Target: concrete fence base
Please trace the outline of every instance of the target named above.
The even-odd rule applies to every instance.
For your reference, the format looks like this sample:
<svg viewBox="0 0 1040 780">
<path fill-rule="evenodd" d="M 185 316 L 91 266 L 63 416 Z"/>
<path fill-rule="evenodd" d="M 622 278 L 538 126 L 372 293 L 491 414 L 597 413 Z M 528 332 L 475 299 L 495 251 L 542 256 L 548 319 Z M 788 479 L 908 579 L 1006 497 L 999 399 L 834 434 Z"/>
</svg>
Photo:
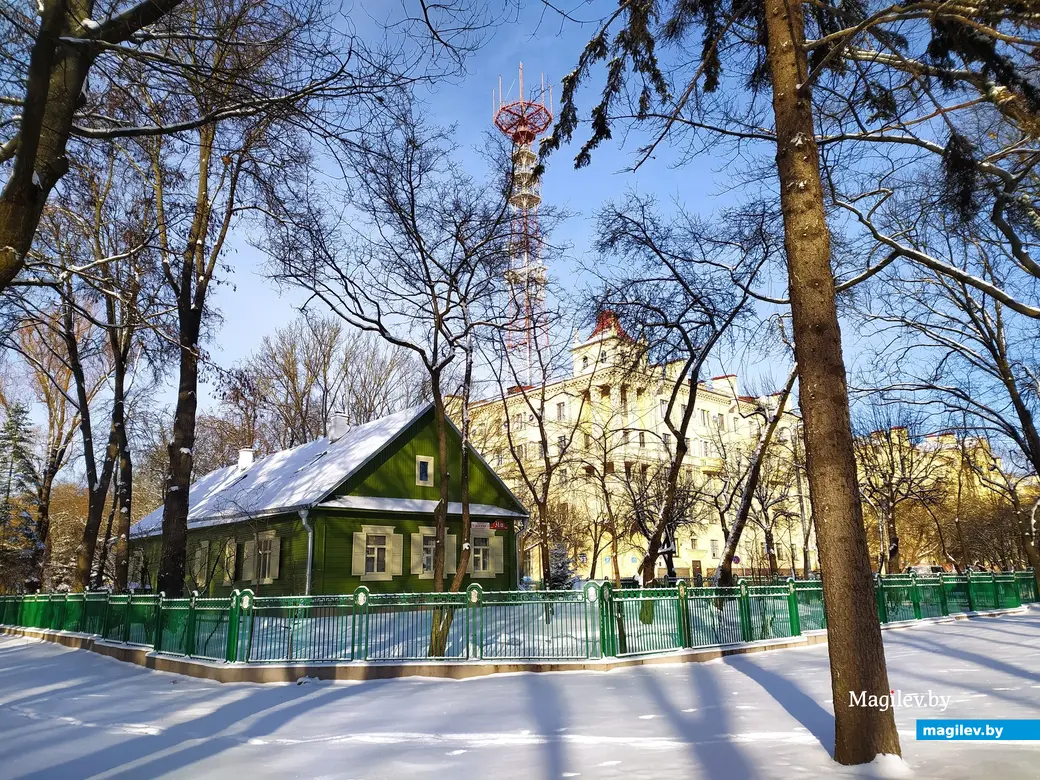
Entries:
<svg viewBox="0 0 1040 780">
<path fill-rule="evenodd" d="M 112 658 L 147 668 L 226 683 L 286 683 L 309 677 L 325 680 L 358 681 L 416 676 L 429 678 L 464 679 L 502 673 L 539 672 L 609 671 L 615 669 L 640 666 L 711 661 L 726 656 L 808 646 L 827 642 L 827 630 L 807 631 L 797 637 L 628 657 L 567 661 L 420 661 L 398 662 L 286 663 L 224 663 L 160 654 L 148 648 L 108 642 L 93 635 L 38 629 L 0 626 L 1 633 L 57 643 L 71 648 L 88 650 Z M 1026 613 L 1030 606 L 1016 608 L 964 613 L 947 616 L 882 624 L 882 630 L 897 630 L 967 619 Z"/>
</svg>

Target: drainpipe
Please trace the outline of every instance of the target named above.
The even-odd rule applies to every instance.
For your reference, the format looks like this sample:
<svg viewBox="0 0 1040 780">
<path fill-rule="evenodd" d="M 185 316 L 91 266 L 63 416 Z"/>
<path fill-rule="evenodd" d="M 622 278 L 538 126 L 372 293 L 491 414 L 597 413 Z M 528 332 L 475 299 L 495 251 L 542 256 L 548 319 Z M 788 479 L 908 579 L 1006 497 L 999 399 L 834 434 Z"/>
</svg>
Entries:
<svg viewBox="0 0 1040 780">
<path fill-rule="evenodd" d="M 309 596 L 311 593 L 312 569 L 314 544 L 314 528 L 308 519 L 309 509 L 300 509 L 298 512 L 308 535 L 307 542 L 307 555 L 305 585 L 305 595 Z"/>
</svg>

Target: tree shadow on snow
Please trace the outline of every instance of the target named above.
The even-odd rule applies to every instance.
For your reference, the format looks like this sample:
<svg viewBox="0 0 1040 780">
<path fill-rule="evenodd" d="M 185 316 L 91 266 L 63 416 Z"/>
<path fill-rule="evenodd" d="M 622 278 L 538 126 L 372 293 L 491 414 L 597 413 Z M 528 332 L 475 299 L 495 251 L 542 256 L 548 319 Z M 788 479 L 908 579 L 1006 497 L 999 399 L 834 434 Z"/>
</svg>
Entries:
<svg viewBox="0 0 1040 780">
<path fill-rule="evenodd" d="M 105 775 L 114 778 L 135 778 L 160 776 L 213 757 L 229 749 L 269 735 L 282 725 L 307 712 L 327 704 L 337 703 L 347 698 L 376 690 L 391 681 L 371 681 L 345 688 L 338 686 L 309 686 L 299 692 L 296 699 L 289 692 L 299 689 L 284 686 L 251 688 L 242 696 L 200 717 L 173 726 L 156 735 L 136 736 L 65 762 L 18 776 L 25 780 L 41 780 L 45 778 Z M 224 733 L 244 722 L 249 723 L 239 731 Z M 250 722 L 258 713 L 267 713 Z"/>
<path fill-rule="evenodd" d="M 834 752 L 834 733 L 835 725 L 834 716 L 797 685 L 786 677 L 760 665 L 746 655 L 724 657 L 722 662 L 745 675 L 757 683 L 794 718 L 815 737 L 832 757 Z"/>
<path fill-rule="evenodd" d="M 643 667 L 636 667 L 630 671 L 642 684 L 662 715 L 687 745 L 692 761 L 701 767 L 705 777 L 727 777 L 756 780 L 761 777 L 742 750 L 732 738 L 734 728 L 727 702 L 723 702 L 723 697 L 713 670 L 701 664 L 689 664 L 686 670 L 693 679 L 695 714 L 681 712 L 662 687 L 660 679 L 654 672 Z"/>
<path fill-rule="evenodd" d="M 553 673 L 530 673 L 522 676 L 528 695 L 528 706 L 543 735 L 547 738 L 543 746 L 545 755 L 545 778 L 560 778 L 567 771 L 565 746 L 563 736 L 567 729 L 566 707 L 554 682 L 558 679 Z"/>
</svg>

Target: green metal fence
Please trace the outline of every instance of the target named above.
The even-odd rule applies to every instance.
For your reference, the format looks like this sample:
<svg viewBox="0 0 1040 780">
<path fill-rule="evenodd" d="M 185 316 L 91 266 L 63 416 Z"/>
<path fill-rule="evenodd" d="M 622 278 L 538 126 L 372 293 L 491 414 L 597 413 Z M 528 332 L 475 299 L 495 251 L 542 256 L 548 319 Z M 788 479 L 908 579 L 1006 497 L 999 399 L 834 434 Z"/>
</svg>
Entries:
<svg viewBox="0 0 1040 780">
<path fill-rule="evenodd" d="M 342 596 L 270 597 L 235 591 L 229 598 L 170 598 L 146 594 L 41 594 L 0 597 L 0 625 L 93 634 L 108 642 L 152 648 L 158 653 L 213 661 L 266 663 L 443 660 L 564 660 L 633 656 L 778 639 L 827 628 L 821 581 L 789 581 L 781 583 L 720 588 L 695 588 L 680 580 L 675 587 L 616 589 L 609 584 L 588 583 L 581 591 L 484 592 L 477 584 L 460 593 L 374 594 L 363 587 Z M 918 577 L 914 574 L 883 576 L 875 580 L 877 611 L 882 622 L 897 622 L 975 611 L 1005 609 L 1040 601 L 1035 577 L 1028 572 Z"/>
</svg>

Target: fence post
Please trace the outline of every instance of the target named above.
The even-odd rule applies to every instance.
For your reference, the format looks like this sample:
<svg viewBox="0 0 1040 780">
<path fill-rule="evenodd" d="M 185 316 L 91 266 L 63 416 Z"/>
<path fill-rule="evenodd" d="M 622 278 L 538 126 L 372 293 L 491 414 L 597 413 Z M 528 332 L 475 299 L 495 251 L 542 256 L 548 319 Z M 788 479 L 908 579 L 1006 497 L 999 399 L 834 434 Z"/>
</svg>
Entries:
<svg viewBox="0 0 1040 780">
<path fill-rule="evenodd" d="M 677 584 L 677 604 L 679 612 L 679 622 L 681 645 L 687 648 L 692 647 L 691 627 L 689 621 L 687 583 L 681 579 Z"/>
<path fill-rule="evenodd" d="M 605 582 L 600 589 L 600 597 L 598 614 L 599 620 L 599 630 L 602 656 L 607 657 L 616 656 L 616 643 L 614 633 L 612 597 L 613 585 L 609 582 Z"/>
<path fill-rule="evenodd" d="M 229 663 L 233 663 L 237 661 L 238 638 L 240 618 L 240 592 L 235 588 L 230 595 L 230 600 L 228 612 L 228 626 L 225 653 L 225 661 Z"/>
<path fill-rule="evenodd" d="M 470 658 L 475 647 L 475 659 L 479 661 L 482 657 L 483 637 L 482 587 L 477 583 L 472 583 L 466 590 L 467 601 L 466 616 L 466 628 L 467 658 Z"/>
<path fill-rule="evenodd" d="M 603 648 L 604 636 L 602 632 L 602 613 L 600 599 L 599 586 L 594 582 L 587 582 L 584 588 L 585 605 L 586 658 L 600 658 L 605 654 Z M 599 640 L 598 652 L 594 654 L 592 644 L 592 638 L 590 630 L 590 625 L 595 625 L 598 629 L 596 633 Z"/>
<path fill-rule="evenodd" d="M 131 612 L 133 593 L 131 590 L 127 596 L 127 600 L 125 608 L 125 614 L 122 644 L 128 644 L 130 636 Z"/>
<path fill-rule="evenodd" d="M 100 625 L 100 629 L 99 633 L 102 638 L 104 638 L 107 632 L 107 622 L 109 617 L 111 593 L 105 593 L 104 607 L 102 611 L 102 619 Z"/>
<path fill-rule="evenodd" d="M 920 591 L 916 572 L 910 572 L 911 586 L 911 597 L 914 613 L 915 620 L 920 620 L 922 616 L 921 614 Z"/>
<path fill-rule="evenodd" d="M 184 635 L 184 645 L 183 649 L 185 657 L 190 657 L 194 654 L 195 646 L 195 602 L 198 595 L 198 591 L 193 591 L 190 595 Z"/>
<path fill-rule="evenodd" d="M 164 596 L 164 592 L 160 591 L 156 599 L 154 624 L 153 633 L 153 649 L 157 652 L 161 652 L 162 642 L 162 608 Z"/>
<path fill-rule="evenodd" d="M 738 599 L 738 611 L 740 619 L 741 633 L 743 642 L 748 642 L 752 641 L 752 635 L 750 609 L 750 601 L 748 587 L 744 579 L 738 581 L 739 594 Z"/>
<path fill-rule="evenodd" d="M 254 621 L 255 595 L 251 589 L 247 588 L 241 592 L 239 597 L 240 615 L 245 621 L 247 627 L 246 632 L 246 642 L 245 651 L 241 660 L 245 662 L 250 662 L 252 655 L 252 645 L 254 630 Z"/>
<path fill-rule="evenodd" d="M 939 589 L 939 597 L 941 614 L 944 616 L 949 616 L 949 610 L 945 584 L 942 573 L 938 573 Z"/>
<path fill-rule="evenodd" d="M 800 619 L 795 582 L 793 578 L 788 578 L 787 582 L 788 586 L 788 603 L 790 620 L 791 636 L 800 636 L 801 632 Z"/>
<path fill-rule="evenodd" d="M 965 572 L 965 574 L 967 581 L 967 585 L 966 592 L 967 590 L 968 610 L 970 612 L 975 611 L 975 602 L 973 590 L 972 573 L 970 569 Z"/>
<path fill-rule="evenodd" d="M 1000 601 L 999 584 L 996 579 L 996 575 L 990 572 L 991 583 L 992 581 L 993 601 L 993 609 L 1000 609 Z"/>
<path fill-rule="evenodd" d="M 368 650 L 368 614 L 369 592 L 368 588 L 360 585 L 354 592 L 355 615 L 352 621 L 352 660 L 367 660 Z"/>
<path fill-rule="evenodd" d="M 875 589 L 878 612 L 880 622 L 884 624 L 888 622 L 887 600 L 884 588 L 884 581 L 879 573 L 875 578 Z"/>
</svg>

